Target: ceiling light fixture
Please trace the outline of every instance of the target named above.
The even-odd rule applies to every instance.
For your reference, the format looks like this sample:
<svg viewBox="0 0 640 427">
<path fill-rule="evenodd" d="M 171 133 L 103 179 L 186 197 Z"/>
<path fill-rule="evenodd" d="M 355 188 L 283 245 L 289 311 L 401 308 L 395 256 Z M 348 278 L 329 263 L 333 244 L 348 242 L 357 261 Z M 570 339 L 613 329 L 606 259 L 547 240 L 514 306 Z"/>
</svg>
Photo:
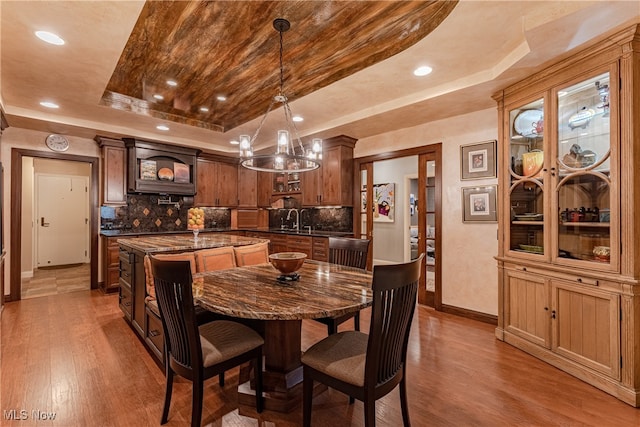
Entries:
<svg viewBox="0 0 640 427">
<path fill-rule="evenodd" d="M 433 71 L 431 67 L 427 66 L 422 66 L 417 68 L 416 68 L 413 73 L 415 76 L 419 76 L 419 77 L 428 75 L 429 74 Z"/>
<path fill-rule="evenodd" d="M 40 39 L 50 44 L 57 45 L 63 45 L 66 43 L 65 42 L 62 38 L 55 34 L 47 31 L 35 31 L 35 35 Z"/>
<path fill-rule="evenodd" d="M 199 108 L 199 111 L 204 113 L 209 112 L 209 108 L 203 106 Z"/>
<path fill-rule="evenodd" d="M 154 98 L 157 100 L 164 100 L 164 97 L 162 95 L 158 94 L 154 94 L 153 97 Z"/>
<path fill-rule="evenodd" d="M 168 86 L 175 87 L 179 84 L 176 81 L 172 80 L 167 80 L 166 82 Z"/>
<path fill-rule="evenodd" d="M 227 100 L 226 96 L 222 95 L 220 95 L 216 97 L 217 100 L 223 102 Z"/>
<path fill-rule="evenodd" d="M 44 107 L 56 109 L 59 108 L 59 105 L 53 102 L 49 101 L 43 101 L 39 103 L 41 104 L 40 105 Z"/>
<path fill-rule="evenodd" d="M 322 155 L 322 139 L 313 139 L 311 149 L 306 151 L 298 134 L 287 98 L 284 94 L 283 39 L 283 33 L 290 29 L 290 23 L 286 19 L 278 18 L 273 21 L 274 29 L 279 32 L 280 40 L 279 58 L 280 62 L 280 89 L 278 94 L 274 97 L 253 136 L 245 135 L 240 135 L 239 142 L 239 151 L 242 167 L 258 171 L 288 173 L 310 171 L 319 168 Z M 276 151 L 271 155 L 253 155 L 254 144 L 269 113 L 276 103 L 281 103 L 285 119 L 285 129 L 277 130 Z M 294 145 L 294 138 L 298 145 L 298 148 Z"/>
<path fill-rule="evenodd" d="M 168 126 L 164 125 L 158 125 L 157 124 L 156 129 L 163 131 L 168 131 L 170 128 Z"/>
</svg>

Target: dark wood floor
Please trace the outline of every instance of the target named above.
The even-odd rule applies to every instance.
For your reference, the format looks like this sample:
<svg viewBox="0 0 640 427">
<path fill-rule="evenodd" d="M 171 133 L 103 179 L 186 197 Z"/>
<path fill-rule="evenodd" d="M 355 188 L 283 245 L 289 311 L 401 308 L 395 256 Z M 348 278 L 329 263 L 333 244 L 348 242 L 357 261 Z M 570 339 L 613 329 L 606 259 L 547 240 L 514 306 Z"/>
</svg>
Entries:
<svg viewBox="0 0 640 427">
<path fill-rule="evenodd" d="M 97 291 L 82 291 L 63 295 L 55 295 L 9 303 L 2 314 L 1 394 L 2 426 L 157 426 L 159 421 L 164 390 L 163 374 L 123 319 L 117 307 L 118 295 L 104 295 Z M 410 412 L 413 426 L 640 426 L 640 411 L 494 338 L 493 326 L 419 307 L 413 327 L 408 364 Z M 225 389 L 220 389 L 215 378 L 206 383 L 203 424 L 214 426 L 239 426 L 292 427 L 301 425 L 301 413 L 283 414 L 267 411 L 258 415 L 252 407 L 238 406 L 234 391 L 237 385 L 237 369 L 228 373 Z M 348 404 L 348 398 L 330 389 L 314 400 L 313 425 L 320 427 L 363 426 L 362 403 Z M 187 426 L 190 419 L 190 384 L 180 380 L 175 388 L 168 426 Z M 377 403 L 378 426 L 401 426 L 398 391 L 394 391 Z M 303 349 L 327 334 L 322 325 L 305 321 L 303 328 Z M 27 411 L 29 420 L 11 422 L 6 419 L 11 409 Z M 55 412 L 55 421 L 34 421 L 32 411 Z M 363 313 L 363 327 L 368 328 L 368 312 Z"/>
</svg>

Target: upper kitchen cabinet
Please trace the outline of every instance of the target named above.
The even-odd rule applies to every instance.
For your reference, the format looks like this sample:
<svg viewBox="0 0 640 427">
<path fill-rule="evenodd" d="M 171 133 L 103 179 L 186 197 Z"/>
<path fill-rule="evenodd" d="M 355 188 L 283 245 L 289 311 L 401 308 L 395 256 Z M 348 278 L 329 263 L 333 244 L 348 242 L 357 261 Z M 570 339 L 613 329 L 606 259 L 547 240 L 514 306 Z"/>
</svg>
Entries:
<svg viewBox="0 0 640 427">
<path fill-rule="evenodd" d="M 343 135 L 327 139 L 323 141 L 322 167 L 313 171 L 301 173 L 302 206 L 353 206 L 353 150 L 357 140 Z"/>
<path fill-rule="evenodd" d="M 101 178 L 102 194 L 101 204 L 107 206 L 124 206 L 127 204 L 126 169 L 126 149 L 123 141 L 104 137 L 96 136 L 95 140 L 101 148 L 102 172 Z"/>
<path fill-rule="evenodd" d="M 238 164 L 238 201 L 237 203 L 239 208 L 252 208 L 269 207 L 270 203 L 271 189 L 270 184 L 272 180 L 270 172 L 260 172 L 248 169 Z"/>
<path fill-rule="evenodd" d="M 238 166 L 238 190 L 237 194 L 238 198 L 237 203 L 238 207 L 243 208 L 256 208 L 257 206 L 258 193 L 257 184 L 257 171 L 251 170 L 239 165 Z"/>
<path fill-rule="evenodd" d="M 640 167 L 640 102 L 640 26 L 635 25 L 597 43 L 498 93 L 499 152 L 498 293 L 499 301 L 497 337 L 578 377 L 634 406 L 640 406 L 640 262 L 640 249 L 636 239 L 640 225 L 637 171 Z"/>
<path fill-rule="evenodd" d="M 195 169 L 197 156 L 201 151 L 196 149 L 149 142 L 128 138 L 123 138 L 128 154 L 128 171 L 127 175 L 128 191 L 134 193 L 183 195 L 192 196 L 196 191 L 196 173 Z"/>
<path fill-rule="evenodd" d="M 195 205 L 199 206 L 214 207 L 236 207 L 238 204 L 238 174 L 237 159 L 225 158 L 217 156 L 204 155 L 197 160 L 197 191 L 194 200 Z"/>
</svg>

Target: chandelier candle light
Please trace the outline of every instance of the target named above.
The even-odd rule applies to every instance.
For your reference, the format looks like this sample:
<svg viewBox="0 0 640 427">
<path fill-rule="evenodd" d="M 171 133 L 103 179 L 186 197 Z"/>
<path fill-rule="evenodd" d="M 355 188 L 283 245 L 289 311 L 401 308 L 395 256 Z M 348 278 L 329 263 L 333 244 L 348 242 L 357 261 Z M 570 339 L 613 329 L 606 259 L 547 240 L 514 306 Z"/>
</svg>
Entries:
<svg viewBox="0 0 640 427">
<path fill-rule="evenodd" d="M 241 165 L 246 168 L 259 171 L 270 172 L 289 173 L 310 171 L 319 168 L 322 155 L 322 140 L 317 138 L 312 140 L 311 148 L 306 150 L 299 136 L 287 98 L 283 93 L 284 80 L 283 57 L 283 33 L 290 29 L 290 23 L 286 19 L 278 18 L 273 21 L 273 25 L 280 35 L 280 49 L 279 53 L 280 63 L 280 87 L 279 94 L 274 97 L 253 136 L 245 135 L 239 135 L 239 150 Z M 286 129 L 278 130 L 275 153 L 271 155 L 253 155 L 253 146 L 269 113 L 276 103 L 281 103 L 285 118 Z M 294 143 L 294 138 L 297 143 L 298 149 Z"/>
</svg>

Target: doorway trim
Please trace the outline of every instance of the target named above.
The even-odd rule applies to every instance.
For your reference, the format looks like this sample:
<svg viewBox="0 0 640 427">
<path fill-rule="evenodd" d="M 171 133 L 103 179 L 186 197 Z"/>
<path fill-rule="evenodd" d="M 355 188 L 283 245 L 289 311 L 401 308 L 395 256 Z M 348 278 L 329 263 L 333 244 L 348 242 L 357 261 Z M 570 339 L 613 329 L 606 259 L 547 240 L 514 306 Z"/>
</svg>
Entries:
<svg viewBox="0 0 640 427">
<path fill-rule="evenodd" d="M 16 301 L 21 299 L 21 241 L 22 235 L 21 231 L 22 221 L 22 157 L 29 157 L 71 161 L 87 163 L 91 165 L 89 194 L 90 238 L 90 252 L 91 256 L 90 273 L 91 289 L 98 289 L 98 179 L 99 158 L 93 157 L 40 151 L 17 148 L 12 148 L 11 153 L 11 223 L 10 250 L 11 255 L 10 264 L 10 295 L 3 296 L 9 301 Z"/>
<path fill-rule="evenodd" d="M 368 188 L 371 188 L 373 181 L 373 168 L 368 166 L 378 161 L 387 160 L 411 156 L 418 156 L 419 179 L 422 174 L 424 181 L 419 182 L 419 188 L 423 188 L 426 184 L 426 170 L 420 172 L 424 156 L 432 156 L 436 163 L 438 170 L 436 174 L 436 236 L 442 236 L 441 200 L 442 194 L 441 170 L 442 166 L 442 142 L 411 148 L 354 158 L 353 192 L 354 196 L 354 206 L 361 206 L 360 173 L 363 168 L 367 169 Z M 433 295 L 433 307 L 438 311 L 443 311 L 441 273 L 441 263 L 436 263 L 436 274 L 435 291 Z M 353 220 L 355 236 L 366 234 L 369 239 L 373 238 L 368 232 L 361 230 L 360 215 L 360 209 L 354 209 Z M 422 268 L 425 273 L 421 275 L 420 284 L 422 290 L 426 282 L 426 258 L 424 258 Z M 425 197 L 419 197 L 419 211 L 424 213 L 426 205 Z M 436 243 L 436 252 L 442 254 L 441 238 L 437 238 Z M 425 252 L 425 239 L 420 239 L 419 252 Z M 367 206 L 371 206 L 372 201 L 368 193 L 367 200 Z M 368 209 L 367 219 L 369 225 L 371 220 Z"/>
</svg>

